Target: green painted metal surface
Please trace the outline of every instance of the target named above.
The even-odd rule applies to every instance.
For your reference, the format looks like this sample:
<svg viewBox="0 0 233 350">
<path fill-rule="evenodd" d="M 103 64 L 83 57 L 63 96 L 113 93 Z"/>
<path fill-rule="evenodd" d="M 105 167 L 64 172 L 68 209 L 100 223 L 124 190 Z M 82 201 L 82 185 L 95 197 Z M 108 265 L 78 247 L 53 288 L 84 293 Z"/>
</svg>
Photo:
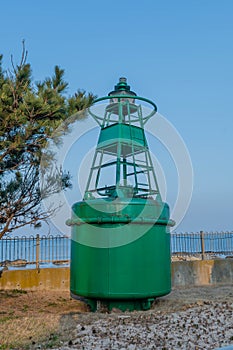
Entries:
<svg viewBox="0 0 233 350">
<path fill-rule="evenodd" d="M 145 309 L 146 305 L 150 305 L 150 300 L 169 293 L 171 289 L 170 254 L 170 241 L 169 226 L 173 224 L 169 219 L 169 209 L 166 203 L 138 198 L 133 198 L 127 206 L 126 200 L 108 200 L 99 199 L 76 203 L 73 207 L 73 217 L 69 223 L 72 227 L 71 270 L 71 294 L 83 296 L 88 299 L 108 301 L 108 308 L 117 307 L 123 310 L 128 309 Z M 108 236 L 108 242 L 103 242 L 104 248 L 81 244 L 83 236 L 87 242 L 99 242 L 102 238 L 95 228 L 101 226 Z M 113 232 L 118 226 L 125 236 L 131 236 L 133 241 L 127 244 L 114 247 L 110 247 L 117 242 L 115 235 L 120 233 Z M 115 206 L 123 208 L 116 213 L 110 213 Z M 138 234 L 139 238 L 133 240 Z"/>
<path fill-rule="evenodd" d="M 139 152 L 141 149 L 141 147 L 147 147 L 147 144 L 144 131 L 143 129 L 132 125 L 124 124 L 114 124 L 101 130 L 98 142 L 97 149 L 108 148 L 108 152 L 112 154 L 116 154 L 119 140 L 121 141 L 121 151 L 120 156 L 125 157 L 132 155 L 133 152 Z"/>
<path fill-rule="evenodd" d="M 82 298 L 90 305 L 92 311 L 96 310 L 100 301 L 108 310 L 115 308 L 123 310 L 148 310 L 155 298 L 169 293 L 171 289 L 170 250 L 170 227 L 175 223 L 170 219 L 169 206 L 162 201 L 149 150 L 144 131 L 144 125 L 148 119 L 154 115 L 157 109 L 154 103 L 138 96 L 130 90 L 125 78 L 121 78 L 115 89 L 106 97 L 96 100 L 96 102 L 107 99 L 111 100 L 105 110 L 105 114 L 100 116 L 90 113 L 101 127 L 99 138 L 84 196 L 84 200 L 73 205 L 72 210 L 72 218 L 66 222 L 72 227 L 71 256 L 71 296 Z M 151 104 L 154 108 L 147 115 L 143 115 L 141 106 L 134 103 L 137 99 Z M 107 171 L 107 176 L 112 170 L 111 183 L 103 184 L 102 173 Z"/>
<path fill-rule="evenodd" d="M 90 298 L 103 299 L 143 299 L 161 296 L 169 293 L 171 289 L 169 234 L 164 225 L 157 225 L 153 227 L 144 235 L 135 241 L 120 247 L 110 248 L 100 248 L 88 247 L 77 242 L 77 235 L 82 234 L 93 235 L 95 231 L 95 226 L 89 227 L 82 226 L 77 230 L 73 229 L 72 238 L 71 263 L 71 289 L 72 293 Z M 105 229 L 108 229 L 111 236 L 112 225 L 121 225 L 122 230 L 124 230 L 124 224 L 103 224 Z M 131 229 L 135 231 L 135 226 L 127 224 L 127 231 Z"/>
</svg>

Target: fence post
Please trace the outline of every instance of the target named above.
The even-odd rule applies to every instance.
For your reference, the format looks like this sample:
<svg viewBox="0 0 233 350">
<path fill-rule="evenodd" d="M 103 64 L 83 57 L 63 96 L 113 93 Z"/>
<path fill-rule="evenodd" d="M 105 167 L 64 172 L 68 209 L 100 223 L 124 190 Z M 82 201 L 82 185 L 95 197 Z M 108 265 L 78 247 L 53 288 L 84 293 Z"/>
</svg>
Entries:
<svg viewBox="0 0 233 350">
<path fill-rule="evenodd" d="M 38 233 L 36 236 L 36 269 L 39 269 L 39 264 L 40 248 L 40 237 Z"/>
<path fill-rule="evenodd" d="M 204 232 L 202 231 L 200 231 L 201 246 L 201 254 L 202 260 L 205 260 L 205 245 L 204 236 Z"/>
</svg>

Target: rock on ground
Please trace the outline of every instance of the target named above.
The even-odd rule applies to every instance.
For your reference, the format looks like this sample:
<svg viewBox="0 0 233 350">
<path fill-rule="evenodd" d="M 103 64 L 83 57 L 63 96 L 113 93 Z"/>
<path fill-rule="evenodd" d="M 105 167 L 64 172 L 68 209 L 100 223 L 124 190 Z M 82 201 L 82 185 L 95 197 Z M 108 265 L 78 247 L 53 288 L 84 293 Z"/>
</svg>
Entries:
<svg viewBox="0 0 233 350">
<path fill-rule="evenodd" d="M 193 350 L 211 350 L 221 346 L 233 344 L 233 300 L 232 285 L 225 288 L 219 289 L 209 288 L 196 288 L 183 290 L 173 291 L 171 295 L 157 300 L 151 310 L 144 312 L 112 313 L 108 314 L 94 313 L 82 314 L 77 318 L 77 322 L 72 337 L 57 349 L 69 350 L 78 349 L 114 350 L 116 349 L 139 350 L 143 349 L 148 350 L 154 349 L 161 350 L 174 350 L 178 349 Z"/>
</svg>

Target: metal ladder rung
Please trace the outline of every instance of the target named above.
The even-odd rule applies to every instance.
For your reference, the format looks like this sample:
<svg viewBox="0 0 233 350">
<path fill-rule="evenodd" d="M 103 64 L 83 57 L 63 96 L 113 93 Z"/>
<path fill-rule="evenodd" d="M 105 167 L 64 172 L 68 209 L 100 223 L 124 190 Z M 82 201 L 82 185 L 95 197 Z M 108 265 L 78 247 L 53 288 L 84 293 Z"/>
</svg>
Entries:
<svg viewBox="0 0 233 350">
<path fill-rule="evenodd" d="M 147 171 L 147 169 L 150 170 L 152 170 L 154 168 L 149 166 L 143 165 L 135 164 L 136 167 L 139 167 L 143 169 L 146 169 L 146 170 L 143 171 Z"/>
<path fill-rule="evenodd" d="M 144 172 L 143 170 L 141 171 L 132 172 L 125 175 L 127 176 L 131 176 L 137 174 L 148 172 L 145 170 Z"/>
<path fill-rule="evenodd" d="M 147 161 L 140 160 L 136 160 L 135 158 L 135 162 L 138 163 L 138 162 L 142 163 L 147 164 Z"/>
</svg>

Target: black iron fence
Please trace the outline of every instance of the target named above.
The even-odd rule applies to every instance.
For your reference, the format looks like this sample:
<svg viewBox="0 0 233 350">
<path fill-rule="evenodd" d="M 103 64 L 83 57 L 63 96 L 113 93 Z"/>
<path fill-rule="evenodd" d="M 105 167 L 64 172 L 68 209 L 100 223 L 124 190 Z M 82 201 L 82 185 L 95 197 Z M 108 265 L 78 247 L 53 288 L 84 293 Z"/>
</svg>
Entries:
<svg viewBox="0 0 233 350">
<path fill-rule="evenodd" d="M 182 258 L 182 260 L 193 258 L 198 258 L 203 260 L 207 259 L 233 257 L 233 231 L 229 232 L 207 232 L 202 231 L 195 233 L 171 233 L 171 249 L 173 258 Z"/>
<path fill-rule="evenodd" d="M 55 235 L 57 236 L 45 236 L 35 235 L 37 236 L 24 237 L 7 237 L 0 240 L 0 266 L 22 267 L 28 265 L 34 265 L 38 268 L 42 264 L 46 265 L 50 264 L 54 265 L 69 264 L 70 256 L 70 238 L 65 236 Z"/>
<path fill-rule="evenodd" d="M 0 267 L 12 267 L 34 266 L 38 268 L 40 266 L 54 266 L 69 264 L 70 256 L 70 238 L 65 236 L 44 236 L 36 235 L 38 236 L 24 237 L 8 237 L 0 239 Z M 174 260 L 207 259 L 233 257 L 233 232 L 212 232 L 210 233 L 201 231 L 197 233 L 171 233 L 171 245 L 172 259 Z"/>
</svg>

